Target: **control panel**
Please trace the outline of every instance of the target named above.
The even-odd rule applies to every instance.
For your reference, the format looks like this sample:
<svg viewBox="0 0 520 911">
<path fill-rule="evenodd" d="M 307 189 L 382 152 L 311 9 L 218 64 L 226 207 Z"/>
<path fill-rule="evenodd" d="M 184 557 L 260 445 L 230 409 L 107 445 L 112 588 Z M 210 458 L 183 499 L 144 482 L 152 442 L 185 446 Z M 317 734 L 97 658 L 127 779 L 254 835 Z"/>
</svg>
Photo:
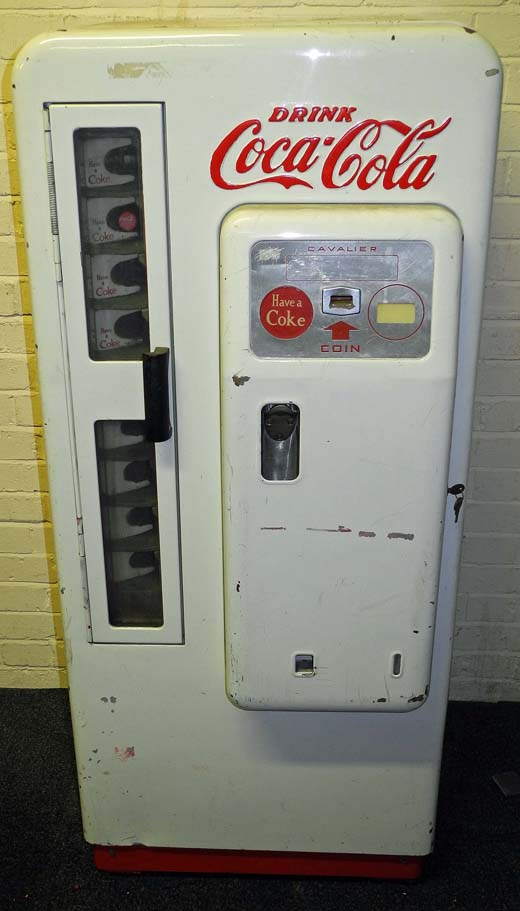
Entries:
<svg viewBox="0 0 520 911">
<path fill-rule="evenodd" d="M 431 244 L 422 240 L 399 241 L 340 239 L 261 241 L 252 246 L 250 262 L 250 339 L 252 352 L 261 357 L 289 357 L 420 358 L 429 351 L 430 341 L 434 258 Z"/>
</svg>

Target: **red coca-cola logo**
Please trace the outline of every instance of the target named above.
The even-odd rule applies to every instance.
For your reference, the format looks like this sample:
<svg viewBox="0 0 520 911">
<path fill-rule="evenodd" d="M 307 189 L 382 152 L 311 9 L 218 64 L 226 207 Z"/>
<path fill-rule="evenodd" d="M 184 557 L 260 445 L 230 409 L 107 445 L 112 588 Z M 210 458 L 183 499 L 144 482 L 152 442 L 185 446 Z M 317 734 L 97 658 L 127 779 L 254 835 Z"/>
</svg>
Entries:
<svg viewBox="0 0 520 911">
<path fill-rule="evenodd" d="M 211 159 L 210 172 L 213 182 L 222 189 L 235 190 L 259 184 L 276 183 L 288 189 L 294 186 L 302 186 L 312 189 L 319 183 L 327 189 L 340 189 L 355 185 L 362 191 L 377 185 L 388 191 L 395 188 L 420 190 L 433 179 L 437 154 L 424 149 L 425 143 L 442 133 L 452 121 L 450 116 L 438 125 L 433 118 L 426 118 L 413 127 L 401 120 L 368 118 L 354 123 L 339 136 L 315 135 L 293 138 L 286 135 L 268 140 L 263 134 L 264 128 L 261 119 L 252 118 L 239 123 L 224 137 L 215 150 Z M 355 108 L 297 107 L 290 112 L 286 107 L 276 107 L 269 118 L 269 122 L 280 123 L 285 121 L 303 123 L 350 122 Z M 384 140 L 386 150 L 390 136 L 395 140 L 392 151 L 377 152 L 375 147 Z"/>
</svg>

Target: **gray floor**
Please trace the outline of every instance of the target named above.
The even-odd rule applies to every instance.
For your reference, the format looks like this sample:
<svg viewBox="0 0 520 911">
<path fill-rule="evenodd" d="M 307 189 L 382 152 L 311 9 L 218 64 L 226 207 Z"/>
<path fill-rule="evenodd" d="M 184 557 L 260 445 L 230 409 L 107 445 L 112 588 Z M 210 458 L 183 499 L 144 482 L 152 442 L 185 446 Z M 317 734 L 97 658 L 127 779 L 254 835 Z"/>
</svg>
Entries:
<svg viewBox="0 0 520 911">
<path fill-rule="evenodd" d="M 90 848 L 82 841 L 67 693 L 59 690 L 0 690 L 0 910 L 14 908 L 73 911 L 119 909 L 142 911 L 196 909 L 282 909 L 376 911 L 381 908 L 396 911 L 520 911 L 520 797 L 505 799 L 491 779 L 492 773 L 520 767 L 520 704 L 497 704 L 455 703 L 450 706 L 447 726 L 436 849 L 424 879 L 417 883 L 330 879 L 149 875 L 133 876 L 98 873 L 93 866 Z"/>
</svg>

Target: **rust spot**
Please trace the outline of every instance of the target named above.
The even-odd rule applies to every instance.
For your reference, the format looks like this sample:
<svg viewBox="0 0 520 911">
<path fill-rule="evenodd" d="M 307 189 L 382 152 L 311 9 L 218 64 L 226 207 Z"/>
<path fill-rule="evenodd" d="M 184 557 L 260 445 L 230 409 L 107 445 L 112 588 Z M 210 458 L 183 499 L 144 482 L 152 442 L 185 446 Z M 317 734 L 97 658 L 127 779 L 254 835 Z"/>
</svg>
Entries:
<svg viewBox="0 0 520 911">
<path fill-rule="evenodd" d="M 349 533 L 353 530 L 342 525 L 338 525 L 338 527 L 334 528 L 323 528 L 307 527 L 306 530 L 315 532 L 338 533 Z"/>
<path fill-rule="evenodd" d="M 261 527 L 260 531 L 261 530 L 284 531 L 286 530 L 286 526 L 272 526 L 274 527 L 264 526 L 266 527 Z"/>
<path fill-rule="evenodd" d="M 411 533 L 391 532 L 387 534 L 387 539 L 401 539 L 410 541 L 414 539 L 414 535 L 415 534 Z"/>
<path fill-rule="evenodd" d="M 236 591 L 239 592 L 240 592 L 240 580 L 239 580 L 236 585 Z"/>
<path fill-rule="evenodd" d="M 241 376 L 235 373 L 232 377 L 233 382 L 235 386 L 239 387 L 243 385 L 250 380 L 250 376 Z"/>
<path fill-rule="evenodd" d="M 376 535 L 376 533 L 371 531 L 359 531 L 358 533 L 358 537 L 369 538 L 374 538 Z"/>
</svg>

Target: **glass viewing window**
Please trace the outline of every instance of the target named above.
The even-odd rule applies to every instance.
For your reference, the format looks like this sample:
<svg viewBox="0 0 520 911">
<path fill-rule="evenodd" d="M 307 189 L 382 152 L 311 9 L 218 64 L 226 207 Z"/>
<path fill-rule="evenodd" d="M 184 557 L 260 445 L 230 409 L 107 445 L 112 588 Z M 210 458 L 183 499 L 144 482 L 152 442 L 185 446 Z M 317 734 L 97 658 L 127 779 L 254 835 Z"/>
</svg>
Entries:
<svg viewBox="0 0 520 911">
<path fill-rule="evenodd" d="M 74 141 L 83 273 L 90 358 L 97 360 L 139 360 L 143 351 L 149 349 L 149 327 L 140 132 L 135 128 L 83 128 L 75 131 Z"/>
</svg>

